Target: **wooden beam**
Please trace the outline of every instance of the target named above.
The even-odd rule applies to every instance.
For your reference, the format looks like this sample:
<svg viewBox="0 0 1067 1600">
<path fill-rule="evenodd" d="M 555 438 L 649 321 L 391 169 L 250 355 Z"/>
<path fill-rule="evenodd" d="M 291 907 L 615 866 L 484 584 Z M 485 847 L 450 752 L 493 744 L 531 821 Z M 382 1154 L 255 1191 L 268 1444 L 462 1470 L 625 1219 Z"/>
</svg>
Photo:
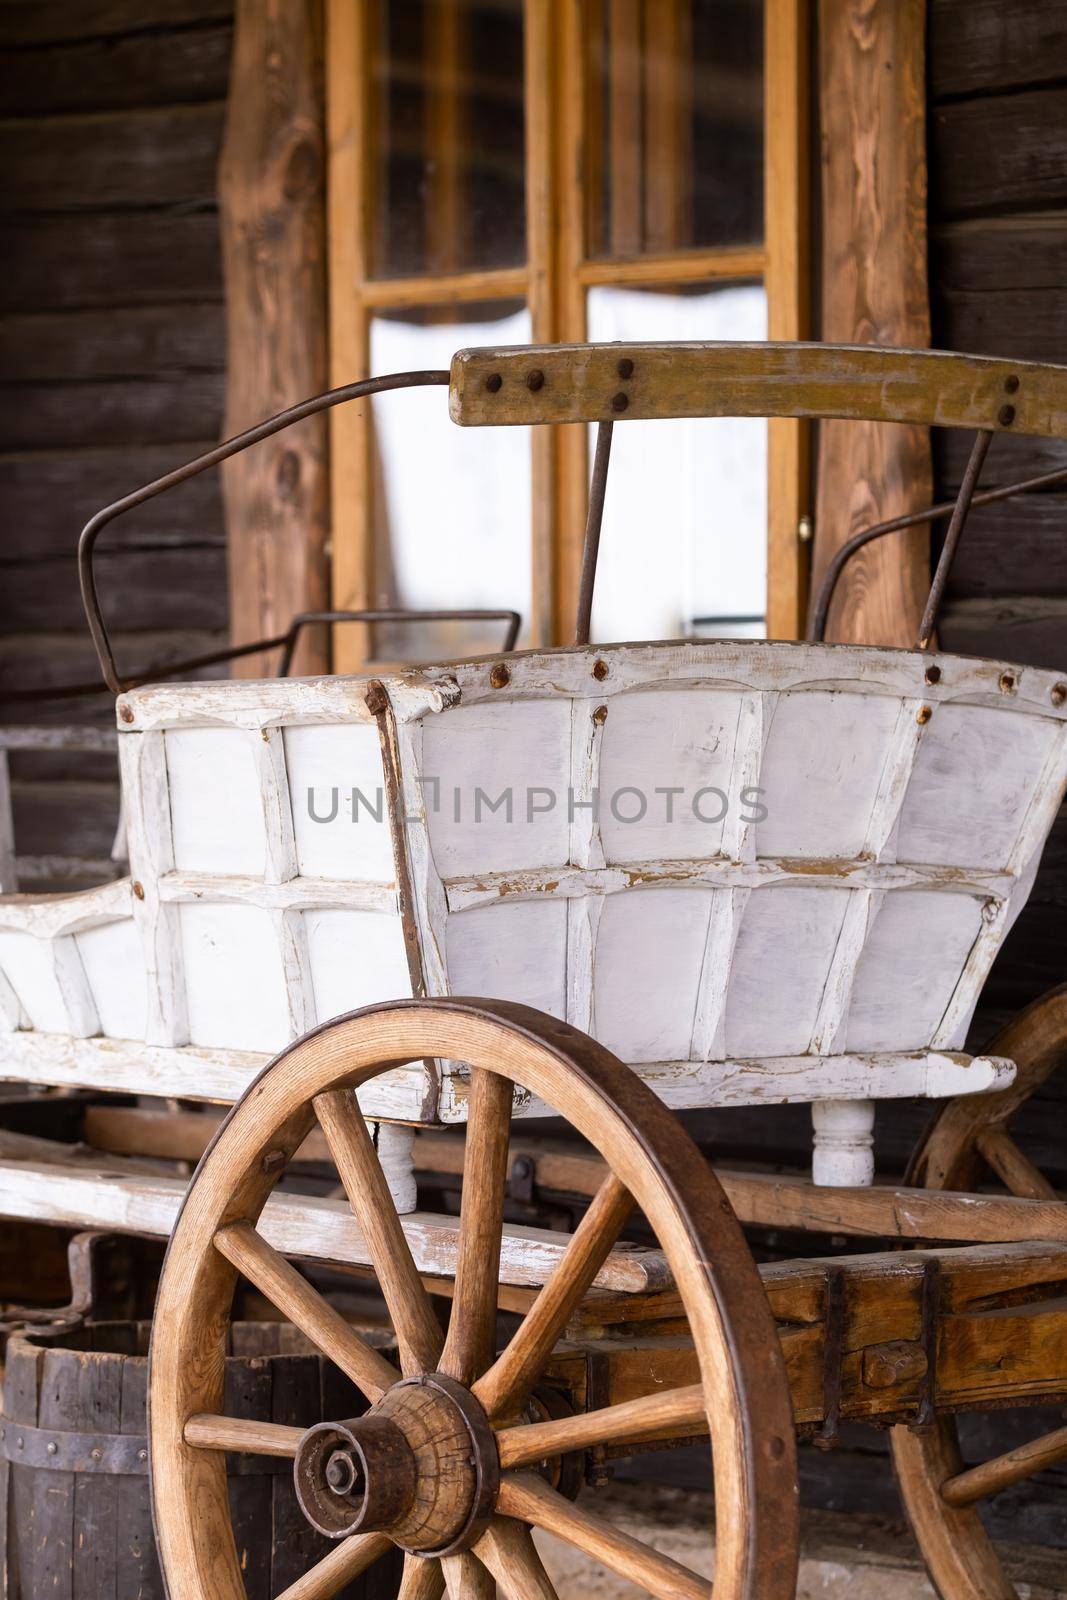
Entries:
<svg viewBox="0 0 1067 1600">
<path fill-rule="evenodd" d="M 926 242 L 925 78 L 925 0 L 819 0 L 819 92 L 822 150 L 822 340 L 922 348 L 930 343 Z M 835 550 L 861 528 L 931 503 L 932 473 L 928 433 L 917 427 L 827 422 L 820 428 L 813 581 L 816 589 Z M 920 528 L 870 545 L 846 568 L 830 617 L 827 638 L 869 644 L 914 644 L 929 582 L 929 531 Z"/>
<path fill-rule="evenodd" d="M 322 30 L 321 0 L 237 0 L 234 50 L 225 134 L 219 170 L 219 197 L 228 318 L 226 432 L 230 436 L 264 417 L 327 387 L 323 113 L 319 86 Z M 285 631 L 293 612 L 325 607 L 328 595 L 326 552 L 328 488 L 326 418 L 319 416 L 305 421 L 227 463 L 223 469 L 229 560 L 232 638 L 236 644 Z M 325 642 L 309 629 L 297 649 L 296 672 L 306 674 L 325 670 Z M 233 666 L 242 676 L 263 676 L 263 658 L 250 656 Z"/>
</svg>

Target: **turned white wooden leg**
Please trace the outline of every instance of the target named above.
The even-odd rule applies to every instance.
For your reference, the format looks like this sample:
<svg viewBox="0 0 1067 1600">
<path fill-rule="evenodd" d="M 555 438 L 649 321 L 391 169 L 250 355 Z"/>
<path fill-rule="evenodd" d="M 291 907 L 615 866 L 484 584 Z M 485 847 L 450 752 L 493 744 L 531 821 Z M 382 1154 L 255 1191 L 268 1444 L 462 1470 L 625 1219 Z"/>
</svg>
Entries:
<svg viewBox="0 0 1067 1600">
<path fill-rule="evenodd" d="M 415 1130 L 413 1126 L 383 1122 L 378 1125 L 376 1144 L 379 1162 L 389 1187 L 390 1194 L 398 1214 L 409 1214 L 417 1209 L 417 1189 L 413 1153 Z"/>
<path fill-rule="evenodd" d="M 875 1104 L 872 1100 L 818 1101 L 811 1106 L 814 1133 L 812 1177 L 815 1185 L 846 1187 L 871 1185 L 874 1175 L 873 1136 Z"/>
</svg>

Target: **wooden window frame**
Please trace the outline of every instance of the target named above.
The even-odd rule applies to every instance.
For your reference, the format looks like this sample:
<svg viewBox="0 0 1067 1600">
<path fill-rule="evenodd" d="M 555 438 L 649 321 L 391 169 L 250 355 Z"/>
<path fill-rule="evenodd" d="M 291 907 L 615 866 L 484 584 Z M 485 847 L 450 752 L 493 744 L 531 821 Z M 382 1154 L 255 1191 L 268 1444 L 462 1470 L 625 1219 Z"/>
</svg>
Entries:
<svg viewBox="0 0 1067 1600">
<path fill-rule="evenodd" d="M 764 107 L 764 243 L 758 246 L 691 249 L 624 259 L 589 258 L 586 251 L 586 197 L 573 174 L 585 172 L 586 80 L 581 0 L 524 0 L 526 265 L 399 278 L 371 277 L 374 153 L 371 147 L 369 95 L 359 90 L 370 78 L 369 27 L 374 0 L 327 0 L 327 117 L 331 383 L 338 384 L 368 375 L 371 319 L 377 310 L 413 305 L 436 306 L 521 297 L 528 306 L 534 343 L 581 342 L 587 337 L 586 298 L 590 287 L 746 279 L 763 282 L 767 298 L 769 339 L 804 339 L 808 328 L 809 0 L 765 0 Z M 589 459 L 586 429 L 558 428 L 532 430 L 532 607 L 529 635 L 533 644 L 566 643 L 572 636 L 588 487 Z M 808 424 L 776 418 L 768 423 L 767 636 L 792 639 L 803 634 L 808 559 L 802 524 L 810 514 Z M 370 402 L 335 409 L 331 414 L 332 598 L 337 608 L 369 607 L 375 600 Z M 334 669 L 357 672 L 368 656 L 365 628 L 337 629 L 334 640 Z"/>
</svg>

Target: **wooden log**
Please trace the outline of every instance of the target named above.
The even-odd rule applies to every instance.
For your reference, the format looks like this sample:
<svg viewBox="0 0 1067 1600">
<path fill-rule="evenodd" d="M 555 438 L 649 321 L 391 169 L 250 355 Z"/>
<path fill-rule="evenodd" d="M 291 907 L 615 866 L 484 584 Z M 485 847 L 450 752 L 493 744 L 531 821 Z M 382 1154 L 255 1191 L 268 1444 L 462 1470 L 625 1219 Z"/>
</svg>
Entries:
<svg viewBox="0 0 1067 1600">
<path fill-rule="evenodd" d="M 0 369 L 18 378 L 18 382 L 69 382 L 223 371 L 224 363 L 224 310 L 217 300 L 175 306 L 166 304 L 109 310 L 92 309 L 13 315 L 0 322 Z M 188 437 L 176 431 L 171 437 Z M 205 437 L 215 431 L 205 428 Z"/>
<path fill-rule="evenodd" d="M 219 100 L 225 98 L 232 37 L 228 16 L 221 15 L 217 25 L 171 28 L 147 27 L 116 36 L 81 37 L 7 52 L 0 59 L 0 106 L 6 116 L 140 108 L 150 105 Z M 158 15 L 159 6 L 153 6 L 153 23 Z"/>
<path fill-rule="evenodd" d="M 66 43 L 75 40 L 109 37 L 137 30 L 143 26 L 142 13 L 128 0 L 83 0 L 74 12 L 64 0 L 41 0 L 32 7 L 12 7 L 4 12 L 0 39 L 6 48 Z M 151 15 L 154 25 L 161 27 L 226 20 L 231 14 L 230 0 L 153 0 Z"/>
<path fill-rule="evenodd" d="M 217 429 L 222 413 L 224 382 L 221 372 L 193 373 L 170 377 L 164 382 L 151 378 L 79 383 L 11 384 L 0 390 L 0 423 L 5 443 L 12 451 L 53 448 L 69 443 L 79 446 L 107 446 L 122 438 L 135 445 L 164 444 L 178 438 L 199 436 Z"/>
<path fill-rule="evenodd" d="M 1014 0 L 1009 8 L 999 0 L 932 0 L 929 15 L 928 76 L 931 97 L 955 96 L 1028 87 L 1041 82 L 1062 78 L 1067 42 L 1067 3 L 1063 0 Z"/>
<path fill-rule="evenodd" d="M 138 447 L 116 446 L 0 454 L 0 495 L 9 519 L 5 534 L 6 559 L 13 561 L 61 556 L 73 558 L 77 532 L 96 511 L 143 483 L 147 483 L 212 447 L 209 440 L 193 440 L 188 443 Z M 144 549 L 186 545 L 225 547 L 219 477 L 209 472 L 189 481 L 179 493 L 160 496 L 110 525 L 100 544 L 97 560 L 106 560 L 110 553 L 129 547 Z"/>
<path fill-rule="evenodd" d="M 226 568 L 224 551 L 218 546 L 124 551 L 102 555 L 95 564 L 107 614 L 150 629 L 223 630 L 227 622 Z M 51 631 L 63 628 L 80 631 L 85 625 L 74 555 L 62 559 L 19 563 L 6 570 L 0 598 L 0 627 L 7 629 Z"/>
<path fill-rule="evenodd" d="M 821 337 L 826 340 L 923 347 L 930 343 L 926 277 L 924 11 L 922 0 L 860 4 L 855 0 L 821 0 L 819 85 L 823 149 L 823 296 Z M 820 428 L 813 564 L 813 592 L 835 550 L 863 527 L 930 503 L 932 481 L 928 437 L 921 429 L 829 422 Z M 929 584 L 927 532 L 919 529 L 870 546 L 847 567 L 831 612 L 827 638 L 865 643 L 912 644 Z"/>
<path fill-rule="evenodd" d="M 12 210 L 29 212 L 163 206 L 169 203 L 211 205 L 215 197 L 215 170 L 223 112 L 221 102 L 48 118 L 14 118 L 3 127 L 6 156 L 5 205 Z"/>
<path fill-rule="evenodd" d="M 1063 174 L 1067 153 L 1067 89 L 1059 84 L 1006 95 L 988 95 L 934 107 L 930 119 L 930 171 L 932 191 L 937 195 L 940 215 L 945 220 L 1016 210 L 1052 208 L 1063 205 Z"/>
<path fill-rule="evenodd" d="M 318 61 L 323 24 L 318 0 L 291 4 L 238 0 L 228 116 L 218 179 L 229 317 L 226 433 L 232 435 L 261 418 L 327 387 L 323 134 Z M 229 544 L 232 638 L 236 644 L 283 631 L 293 613 L 327 604 L 326 538 L 328 490 L 326 418 L 309 419 L 227 464 L 223 470 Z M 298 646 L 295 671 L 306 674 L 326 667 L 324 643 L 308 630 Z M 254 656 L 234 665 L 244 676 L 259 676 L 263 665 Z"/>
<path fill-rule="evenodd" d="M 6 218 L 0 228 L 0 249 L 6 264 L 0 287 L 0 311 L 21 313 L 71 307 L 152 305 L 222 297 L 222 280 L 218 219 L 212 206 L 191 214 L 184 209 L 140 210 L 51 215 L 22 215 Z"/>
</svg>

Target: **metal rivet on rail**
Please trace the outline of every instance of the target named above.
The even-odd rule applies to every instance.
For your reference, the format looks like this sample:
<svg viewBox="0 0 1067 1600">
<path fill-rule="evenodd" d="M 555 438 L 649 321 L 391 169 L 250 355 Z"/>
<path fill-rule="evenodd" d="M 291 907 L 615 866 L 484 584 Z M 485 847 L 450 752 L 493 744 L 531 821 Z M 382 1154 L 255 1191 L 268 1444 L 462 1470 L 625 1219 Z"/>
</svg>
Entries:
<svg viewBox="0 0 1067 1600">
<path fill-rule="evenodd" d="M 1004 385 L 1005 392 L 1012 394 L 1018 391 L 1020 384 L 1020 380 L 1017 375 L 1011 374 L 1006 379 Z"/>
<path fill-rule="evenodd" d="M 592 668 L 592 675 L 599 681 L 603 681 L 608 676 L 609 670 L 607 663 L 602 659 L 597 658 Z"/>
<path fill-rule="evenodd" d="M 131 886 L 134 896 L 139 900 L 143 901 L 145 898 L 145 891 L 143 885 L 138 881 L 133 881 Z"/>
<path fill-rule="evenodd" d="M 54 1441 L 49 1441 L 46 1447 L 47 1455 L 54 1455 L 58 1453 L 58 1444 Z"/>
<path fill-rule="evenodd" d="M 1002 692 L 1007 693 L 1013 693 L 1016 688 L 1016 678 L 1014 674 L 1010 672 L 1003 672 L 999 679 L 999 687 Z"/>
<path fill-rule="evenodd" d="M 618 392 L 613 397 L 611 403 L 611 409 L 615 412 L 620 413 L 626 410 L 629 403 L 626 393 Z"/>
<path fill-rule="evenodd" d="M 94 1446 L 89 1453 L 91 1459 L 96 1462 L 99 1462 L 102 1458 L 103 1453 L 101 1448 L 97 1446 Z"/>
<path fill-rule="evenodd" d="M 623 358 L 618 362 L 617 369 L 618 375 L 620 379 L 625 380 L 632 378 L 634 371 L 634 363 L 632 359 L 628 358 Z"/>
<path fill-rule="evenodd" d="M 1014 406 L 1005 404 L 999 411 L 997 419 L 1001 426 L 1008 427 L 1014 422 L 1016 413 Z"/>
<path fill-rule="evenodd" d="M 485 386 L 488 392 L 495 394 L 501 389 L 503 380 L 499 373 L 489 374 L 485 380 Z"/>
<path fill-rule="evenodd" d="M 931 665 L 926 668 L 925 675 L 925 682 L 929 685 L 936 685 L 941 680 L 941 670 L 939 666 L 935 665 Z"/>
<path fill-rule="evenodd" d="M 606 722 L 608 715 L 608 707 L 605 705 L 600 705 L 594 710 L 592 719 L 595 724 L 602 725 Z"/>
<path fill-rule="evenodd" d="M 119 706 L 119 715 L 122 721 L 128 724 L 135 720 L 135 714 L 132 708 L 126 703 L 120 701 Z"/>
<path fill-rule="evenodd" d="M 1063 705 L 1067 700 L 1067 684 L 1063 683 L 1058 683 L 1051 686 L 1049 692 L 1050 700 L 1054 706 L 1059 707 Z"/>
<path fill-rule="evenodd" d="M 928 723 L 932 716 L 932 708 L 927 705 L 922 705 L 918 711 L 916 720 L 921 725 Z"/>
<path fill-rule="evenodd" d="M 526 376 L 526 385 L 530 391 L 535 392 L 539 391 L 543 386 L 545 380 L 543 370 L 535 368 L 529 371 Z"/>
<path fill-rule="evenodd" d="M 492 687 L 497 689 L 505 687 L 510 681 L 511 675 L 509 667 L 503 663 L 497 663 L 490 671 L 490 683 Z"/>
</svg>

